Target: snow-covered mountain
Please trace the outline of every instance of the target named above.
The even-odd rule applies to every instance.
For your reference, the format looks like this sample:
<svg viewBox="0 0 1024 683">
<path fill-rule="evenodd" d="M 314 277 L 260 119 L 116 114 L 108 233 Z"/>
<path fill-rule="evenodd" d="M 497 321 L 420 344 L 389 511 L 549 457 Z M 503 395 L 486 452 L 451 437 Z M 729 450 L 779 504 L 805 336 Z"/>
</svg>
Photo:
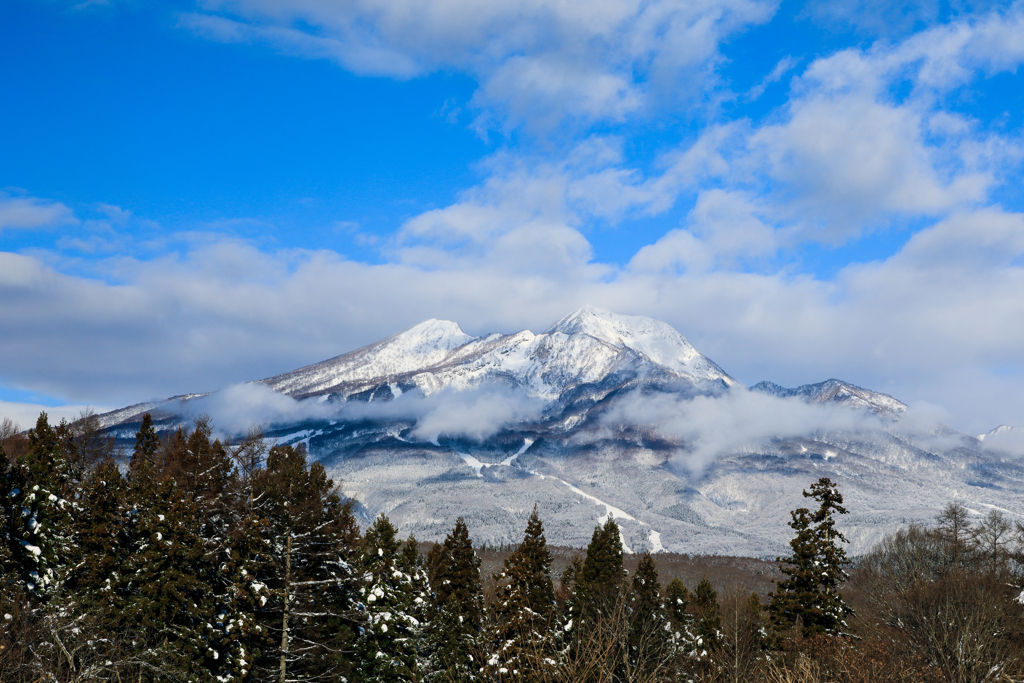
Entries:
<svg viewBox="0 0 1024 683">
<path fill-rule="evenodd" d="M 304 442 L 370 517 L 384 511 L 403 531 L 423 540 L 442 539 L 461 515 L 478 541 L 515 542 L 534 504 L 539 504 L 550 543 L 585 546 L 595 525 L 611 514 L 620 522 L 627 547 L 640 550 L 773 556 L 784 551 L 790 534 L 788 511 L 805 504 L 800 492 L 823 475 L 838 481 L 852 514 L 841 522 L 856 554 L 905 522 L 927 520 L 954 498 L 979 514 L 995 509 L 1024 517 L 1024 467 L 1018 458 L 947 428 L 906 419 L 908 407 L 892 397 L 836 380 L 789 389 L 765 381 L 747 390 L 666 323 L 584 307 L 541 332 L 469 336 L 454 322 L 430 320 L 370 345 L 317 364 L 212 395 L 193 395 L 131 407 L 101 416 L 113 434 L 130 442 L 144 412 L 151 412 L 163 428 L 175 428 L 199 413 L 211 413 L 216 424 L 232 424 L 217 411 L 244 412 L 278 443 Z"/>
<path fill-rule="evenodd" d="M 430 320 L 370 345 L 317 364 L 260 381 L 272 389 L 296 398 L 327 395 L 345 398 L 371 391 L 382 393 L 417 388 L 428 395 L 445 388 L 465 389 L 495 382 L 524 390 L 530 396 L 553 400 L 574 387 L 597 382 L 624 370 L 637 377 L 652 376 L 696 382 L 717 380 L 730 387 L 739 385 L 718 366 L 698 352 L 682 335 L 665 323 L 641 316 L 621 316 L 591 308 L 582 308 L 564 318 L 539 335 L 526 330 L 508 335 L 492 334 L 481 337 L 467 336 L 455 322 Z"/>
<path fill-rule="evenodd" d="M 797 397 L 809 403 L 831 403 L 869 410 L 877 414 L 897 419 L 905 413 L 907 406 L 891 396 L 865 389 L 837 379 L 830 379 L 820 383 L 804 385 L 794 388 L 785 388 L 771 382 L 763 381 L 751 387 L 751 391 L 758 391 L 780 397 Z"/>
</svg>

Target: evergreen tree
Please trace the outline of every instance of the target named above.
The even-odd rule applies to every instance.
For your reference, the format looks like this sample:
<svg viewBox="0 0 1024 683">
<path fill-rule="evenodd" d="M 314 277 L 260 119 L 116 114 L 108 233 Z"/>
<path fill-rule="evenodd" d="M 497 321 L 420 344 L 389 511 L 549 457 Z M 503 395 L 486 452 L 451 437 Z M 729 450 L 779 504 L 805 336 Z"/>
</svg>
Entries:
<svg viewBox="0 0 1024 683">
<path fill-rule="evenodd" d="M 139 658 L 151 662 L 158 661 L 188 677 L 203 675 L 220 655 L 209 646 L 214 611 L 213 578 L 214 569 L 208 561 L 200 533 L 201 528 L 194 502 L 170 477 L 157 483 L 139 471 L 133 473 L 131 495 L 132 511 L 130 532 L 134 548 L 126 561 L 121 590 L 125 596 L 124 617 L 127 631 L 133 633 Z"/>
<path fill-rule="evenodd" d="M 674 628 L 683 627 L 688 627 L 692 622 L 692 618 L 688 611 L 690 599 L 689 591 L 682 580 L 677 577 L 672 580 L 665 589 L 665 601 L 668 614 L 672 623 Z"/>
<path fill-rule="evenodd" d="M 619 526 L 609 514 L 604 526 L 597 526 L 594 531 L 591 542 L 588 546 L 580 575 L 576 577 L 577 592 L 581 594 L 584 603 L 602 611 L 607 611 L 613 607 L 624 576 L 623 565 L 623 550 Z"/>
<path fill-rule="evenodd" d="M 626 676 L 627 680 L 651 680 L 666 666 L 673 653 L 672 628 L 661 599 L 657 568 L 650 554 L 646 552 L 641 559 L 632 580 L 630 600 L 629 629 L 627 639 Z"/>
<path fill-rule="evenodd" d="M 792 520 L 789 524 L 796 533 L 790 544 L 793 553 L 787 558 L 777 558 L 786 564 L 780 570 L 789 577 L 778 584 L 770 602 L 770 611 L 774 627 L 780 632 L 792 628 L 799 622 L 803 636 L 844 634 L 846 628 L 845 617 L 852 612 L 839 593 L 839 586 L 847 577 L 843 567 L 849 563 L 844 550 L 838 543 L 849 541 L 835 529 L 836 514 L 846 514 L 842 497 L 834 483 L 827 478 L 820 478 L 803 496 L 817 500 L 820 506 L 813 512 L 806 508 L 800 508 L 791 512 Z"/>
<path fill-rule="evenodd" d="M 682 580 L 676 577 L 666 586 L 664 601 L 666 614 L 668 618 L 671 637 L 672 657 L 681 668 L 689 670 L 697 668 L 701 658 L 702 648 L 698 643 L 698 638 L 695 632 L 694 617 L 690 610 L 692 597 Z"/>
<path fill-rule="evenodd" d="M 550 575 L 552 557 L 547 547 L 542 525 L 536 505 L 528 521 L 523 541 L 505 561 L 503 572 L 494 578 L 499 582 L 497 600 L 493 610 L 494 620 L 491 637 L 493 652 L 486 663 L 489 676 L 500 681 L 527 681 L 542 680 L 554 663 L 552 659 L 554 641 L 549 629 L 552 622 L 554 603 L 554 590 Z"/>
<path fill-rule="evenodd" d="M 692 609 L 694 614 L 697 645 L 710 655 L 719 649 L 721 637 L 720 631 L 721 623 L 721 616 L 717 593 L 705 575 L 698 584 L 693 596 Z"/>
<path fill-rule="evenodd" d="M 18 559 L 22 553 L 19 534 L 21 505 L 18 499 L 24 486 L 24 475 L 17 463 L 10 462 L 4 446 L 0 443 L 0 595 L 8 596 L 13 595 L 17 587 L 21 585 L 23 580 L 22 573 L 18 571 Z"/>
<path fill-rule="evenodd" d="M 147 412 L 143 417 L 140 429 L 136 434 L 136 441 L 129 464 L 130 469 L 134 471 L 145 462 L 151 469 L 155 464 L 155 459 L 160 446 L 159 438 L 156 433 L 151 415 Z"/>
<path fill-rule="evenodd" d="M 6 581 L 38 599 L 44 599 L 53 594 L 61 584 L 66 567 L 74 562 L 73 525 L 73 504 L 63 496 L 73 493 L 67 466 L 59 438 L 48 422 L 47 414 L 42 412 L 35 428 L 29 431 L 26 457 L 12 464 L 3 456 L 3 465 L 5 469 L 2 501 L 6 560 L 3 567 Z"/>
<path fill-rule="evenodd" d="M 134 547 L 127 505 L 128 487 L 114 460 L 108 459 L 98 464 L 84 482 L 80 510 L 75 521 L 75 537 L 80 561 L 68 572 L 67 587 L 87 605 L 96 610 L 107 624 L 118 624 L 124 608 L 125 591 L 124 572 Z"/>
<path fill-rule="evenodd" d="M 421 625 L 413 613 L 427 596 L 415 592 L 416 577 L 402 570 L 409 560 L 403 558 L 396 530 L 386 516 L 380 515 L 366 532 L 361 562 L 363 587 L 359 590 L 363 600 L 364 620 L 356 643 L 357 663 L 357 680 L 363 683 L 394 683 L 419 680 L 417 669 L 417 646 Z"/>
<path fill-rule="evenodd" d="M 608 662 L 604 665 L 614 667 L 618 678 L 625 674 L 621 665 L 624 653 L 623 630 L 627 628 L 620 590 L 624 578 L 623 553 L 620 531 L 610 514 L 605 523 L 595 528 L 584 559 L 567 577 L 573 580 L 573 589 L 566 602 L 559 635 L 566 642 L 562 650 L 562 665 L 570 675 L 577 679 L 588 680 L 604 674 L 594 670 L 594 650 L 601 651 Z"/>
<path fill-rule="evenodd" d="M 348 667 L 341 653 L 349 646 L 352 637 L 351 616 L 355 587 L 352 562 L 358 535 L 350 506 L 342 503 L 336 487 L 320 463 L 307 464 L 305 448 L 286 445 L 270 449 L 260 485 L 260 505 L 268 519 L 268 545 L 273 571 L 268 581 L 271 599 L 263 611 L 263 622 L 274 636 L 274 646 L 264 650 L 263 665 L 272 665 L 281 681 L 298 677 L 341 675 Z"/>
<path fill-rule="evenodd" d="M 428 556 L 428 565 L 430 569 L 430 584 L 433 590 L 432 608 L 425 631 L 423 661 L 424 681 L 477 681 L 481 664 L 474 659 L 479 644 L 478 640 L 482 625 L 483 605 L 479 558 L 474 552 L 465 521 L 459 516 L 451 533 L 447 535 L 444 544 L 435 544 Z"/>
</svg>

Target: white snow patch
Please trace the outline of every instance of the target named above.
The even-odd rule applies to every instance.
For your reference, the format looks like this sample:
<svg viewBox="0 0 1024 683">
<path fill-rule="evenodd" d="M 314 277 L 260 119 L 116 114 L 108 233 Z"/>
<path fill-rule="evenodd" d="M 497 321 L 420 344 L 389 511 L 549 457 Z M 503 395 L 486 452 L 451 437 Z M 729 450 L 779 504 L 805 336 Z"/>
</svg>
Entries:
<svg viewBox="0 0 1024 683">
<path fill-rule="evenodd" d="M 476 458 L 470 455 L 459 453 L 460 457 L 473 469 L 476 476 L 482 478 L 482 468 L 490 466 L 490 464 L 481 462 Z"/>
</svg>

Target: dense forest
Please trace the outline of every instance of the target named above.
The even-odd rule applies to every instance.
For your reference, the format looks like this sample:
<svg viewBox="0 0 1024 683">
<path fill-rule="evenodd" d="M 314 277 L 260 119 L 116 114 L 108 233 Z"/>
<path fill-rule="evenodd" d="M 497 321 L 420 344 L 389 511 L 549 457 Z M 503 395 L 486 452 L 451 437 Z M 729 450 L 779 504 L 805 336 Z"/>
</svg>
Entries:
<svg viewBox="0 0 1024 683">
<path fill-rule="evenodd" d="M 710 576 L 688 586 L 678 578 L 660 581 L 654 557 L 643 555 L 632 572 L 626 572 L 620 532 L 612 517 L 595 528 L 591 544 L 554 577 L 541 519 L 535 508 L 520 542 L 488 576 L 461 518 L 442 543 L 428 547 L 404 538 L 383 514 L 364 530 L 320 463 L 310 463 L 302 446 L 269 445 L 257 429 L 235 443 L 215 439 L 209 419 L 160 437 L 147 414 L 130 453 L 119 453 L 93 415 L 52 427 L 43 413 L 34 428 L 23 434 L 5 420 L 0 435 L 0 682 L 89 681 L 370 681 L 633 682 L 678 681 L 994 682 L 1024 680 L 1024 527 L 995 509 L 983 515 L 953 503 L 929 526 L 912 525 L 888 537 L 866 556 L 850 561 L 843 550 L 842 517 L 847 511 L 837 484 L 822 478 L 804 492 L 808 506 L 793 510 L 791 554 L 779 560 L 782 576 L 768 594 L 716 587 Z"/>
</svg>

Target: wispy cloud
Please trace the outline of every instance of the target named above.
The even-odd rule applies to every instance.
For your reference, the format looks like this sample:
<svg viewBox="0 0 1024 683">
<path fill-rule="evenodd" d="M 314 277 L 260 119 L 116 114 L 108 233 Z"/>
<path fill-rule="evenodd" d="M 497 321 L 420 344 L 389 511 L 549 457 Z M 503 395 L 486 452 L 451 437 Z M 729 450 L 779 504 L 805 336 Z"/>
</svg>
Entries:
<svg viewBox="0 0 1024 683">
<path fill-rule="evenodd" d="M 186 14 L 181 23 L 195 32 L 225 42 L 263 42 L 286 53 L 333 60 L 354 73 L 406 79 L 445 68 L 472 74 L 481 83 L 471 104 L 479 113 L 476 125 L 482 130 L 549 129 L 566 122 L 616 121 L 644 112 L 657 103 L 693 105 L 707 82 L 713 79 L 721 42 L 743 28 L 769 20 L 778 4 L 770 0 L 704 0 L 682 3 L 666 0 L 639 4 L 630 0 L 615 0 L 598 5 L 531 0 L 483 4 L 459 0 L 433 0 L 412 5 L 402 0 L 349 2 L 344 5 L 258 0 L 239 0 L 229 3 L 208 3 L 205 12 Z"/>
<path fill-rule="evenodd" d="M 0 232 L 11 229 L 28 229 L 55 228 L 79 222 L 70 208 L 61 203 L 30 196 L 19 196 L 0 192 Z"/>
<path fill-rule="evenodd" d="M 421 441 L 437 443 L 440 437 L 466 438 L 481 441 L 492 436 L 508 425 L 537 418 L 543 409 L 543 402 L 506 387 L 487 385 L 463 390 L 449 389 L 426 395 L 419 391 L 409 391 L 390 401 L 332 403 L 313 398 L 298 400 L 276 392 L 263 384 L 237 384 L 205 397 L 188 401 L 181 406 L 189 416 L 209 415 L 217 429 L 229 435 L 242 434 L 253 424 L 266 428 L 305 421 L 397 420 L 412 422 L 410 437 Z"/>
<path fill-rule="evenodd" d="M 822 404 L 810 404 L 796 398 L 782 398 L 762 393 L 737 389 L 720 395 L 687 398 L 671 394 L 647 394 L 635 392 L 617 401 L 612 409 L 602 417 L 602 422 L 612 428 L 639 426 L 650 430 L 660 437 L 678 443 L 679 449 L 673 461 L 678 466 L 694 472 L 701 472 L 721 456 L 763 446 L 769 439 L 805 436 L 820 432 L 878 431 L 883 425 L 874 414 L 845 407 Z"/>
</svg>

